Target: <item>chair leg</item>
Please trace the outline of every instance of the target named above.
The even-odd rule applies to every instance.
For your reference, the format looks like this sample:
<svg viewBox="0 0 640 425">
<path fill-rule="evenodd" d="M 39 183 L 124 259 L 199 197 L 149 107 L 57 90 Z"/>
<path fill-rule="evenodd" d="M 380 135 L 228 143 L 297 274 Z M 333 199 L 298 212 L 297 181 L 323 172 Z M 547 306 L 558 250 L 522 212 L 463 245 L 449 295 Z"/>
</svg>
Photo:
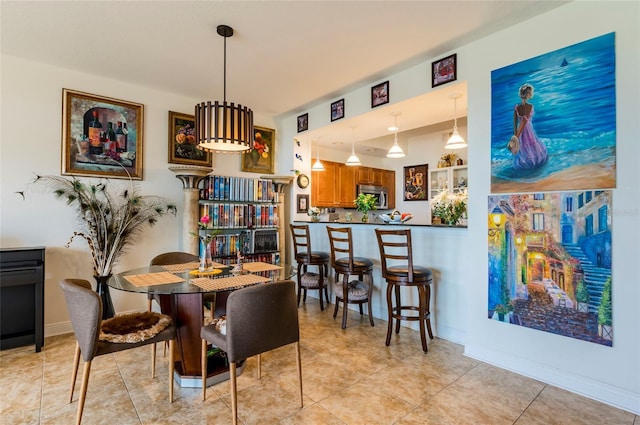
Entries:
<svg viewBox="0 0 640 425">
<path fill-rule="evenodd" d="M 373 282 L 373 276 L 372 274 L 368 274 L 369 282 L 369 292 L 367 309 L 371 326 L 374 326 L 374 323 L 372 313 L 372 307 L 371 309 L 372 303 Z"/>
<path fill-rule="evenodd" d="M 261 354 L 259 354 L 257 355 L 258 369 L 258 378 L 261 379 Z"/>
<path fill-rule="evenodd" d="M 426 315 L 428 316 L 429 315 L 430 307 L 430 302 L 431 290 L 430 285 L 426 285 L 428 286 L 425 286 L 426 296 Z M 430 339 L 434 339 L 434 337 L 432 331 L 430 317 L 426 318 L 427 328 Z"/>
<path fill-rule="evenodd" d="M 298 285 L 297 298 L 297 305 L 299 306 L 301 298 L 302 291 L 301 278 L 301 264 L 298 264 L 297 273 L 297 281 Z"/>
<path fill-rule="evenodd" d="M 339 307 L 339 302 L 340 302 L 338 297 L 336 295 L 335 300 L 335 306 L 333 316 L 334 320 L 336 318 Z"/>
<path fill-rule="evenodd" d="M 303 405 L 303 400 L 302 379 L 301 362 L 301 358 L 300 345 L 298 341 L 296 343 L 295 341 L 296 359 L 297 369 L 298 373 L 299 389 L 300 406 L 302 409 Z"/>
<path fill-rule="evenodd" d="M 230 362 L 230 375 L 231 393 L 232 411 L 232 415 L 233 425 L 237 425 L 238 421 L 237 397 L 236 366 L 236 362 Z"/>
<path fill-rule="evenodd" d="M 81 423 L 84 405 L 85 403 L 87 389 L 89 380 L 89 376 L 91 367 L 91 361 L 89 361 L 84 363 L 83 375 L 82 380 L 81 391 L 77 410 L 76 419 L 76 425 L 80 425 Z"/>
<path fill-rule="evenodd" d="M 203 401 L 206 400 L 206 391 L 207 361 L 207 357 L 206 353 L 207 349 L 207 340 L 203 339 L 201 341 L 201 364 L 202 386 L 202 397 Z"/>
<path fill-rule="evenodd" d="M 424 352 L 427 353 L 428 350 L 426 338 L 425 334 L 426 310 L 425 306 L 426 302 L 426 297 L 425 290 L 424 286 L 420 285 L 418 286 L 419 300 L 419 327 L 422 346 Z"/>
<path fill-rule="evenodd" d="M 174 346 L 175 340 L 169 340 L 169 349 L 170 353 L 169 358 L 169 400 L 172 404 L 174 397 L 174 370 L 175 366 L 174 361 Z"/>
<path fill-rule="evenodd" d="M 319 287 L 319 299 L 320 303 L 321 311 L 324 311 L 324 300 L 323 296 L 324 276 L 324 266 L 322 265 L 318 265 L 319 273 L 319 283 L 318 281 Z"/>
<path fill-rule="evenodd" d="M 402 309 L 400 291 L 400 287 L 394 284 L 395 288 L 396 308 L 398 316 L 402 316 Z M 398 318 L 396 321 L 396 326 L 395 333 L 398 334 L 400 330 L 401 320 Z"/>
<path fill-rule="evenodd" d="M 343 310 L 342 329 L 346 329 L 347 320 L 348 300 L 348 287 L 349 275 L 345 273 L 343 276 L 343 283 L 342 287 L 343 291 Z"/>
<path fill-rule="evenodd" d="M 70 389 L 69 398 L 69 403 L 71 403 L 73 398 L 73 394 L 75 386 L 75 381 L 76 381 L 79 364 L 80 354 L 80 347 L 78 343 L 76 342 L 75 354 L 74 355 L 73 368 L 72 372 Z"/>
<path fill-rule="evenodd" d="M 155 378 L 156 360 L 156 343 L 152 343 L 154 344 L 151 344 L 151 378 L 153 379 Z"/>
<path fill-rule="evenodd" d="M 328 291 L 330 275 L 329 274 L 329 269 L 328 264 L 325 264 L 324 267 L 325 272 L 324 273 L 325 279 L 328 279 L 325 283 L 324 288 L 325 296 L 327 304 L 330 304 L 330 300 Z"/>
<path fill-rule="evenodd" d="M 393 327 L 393 316 L 392 293 L 394 289 L 394 285 L 388 282 L 387 283 L 387 294 L 386 294 L 388 309 L 388 326 L 386 340 L 385 346 L 390 346 L 391 335 Z"/>
</svg>

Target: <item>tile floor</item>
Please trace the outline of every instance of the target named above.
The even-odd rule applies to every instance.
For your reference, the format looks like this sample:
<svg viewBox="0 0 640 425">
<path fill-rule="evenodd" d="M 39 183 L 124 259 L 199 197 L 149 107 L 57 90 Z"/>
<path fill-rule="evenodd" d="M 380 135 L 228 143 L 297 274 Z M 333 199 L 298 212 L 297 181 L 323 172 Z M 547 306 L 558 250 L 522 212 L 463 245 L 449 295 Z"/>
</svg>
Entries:
<svg viewBox="0 0 640 425">
<path fill-rule="evenodd" d="M 317 424 L 328 425 L 361 424 L 436 424 L 440 425 L 469 424 L 505 425 L 594 424 L 640 425 L 640 417 L 609 406 L 463 356 L 463 347 L 437 338 L 430 343 L 428 355 L 422 354 L 418 332 L 405 328 L 393 339 L 390 347 L 385 347 L 386 321 L 376 320 L 376 327 L 370 327 L 366 318 L 351 311 L 347 330 L 340 329 L 340 317 L 332 319 L 333 306 L 321 313 L 316 302 L 313 298 L 300 308 L 304 409 L 298 407 L 294 346 L 280 348 L 263 356 L 262 380 L 257 380 L 256 359 L 249 359 L 243 374 L 238 378 L 239 417 L 242 424 Z M 168 404 L 167 361 L 159 349 L 156 379 L 150 379 L 149 347 L 99 357 L 94 360 L 83 418 L 83 424 L 231 424 L 228 381 L 209 388 L 207 401 L 202 402 L 200 390 L 175 387 L 175 402 Z M 48 338 L 41 353 L 35 354 L 32 346 L 0 352 L 0 424 L 71 424 L 74 420 L 81 375 L 80 371 L 73 404 L 67 404 L 70 373 L 75 340 L 72 334 Z"/>
</svg>

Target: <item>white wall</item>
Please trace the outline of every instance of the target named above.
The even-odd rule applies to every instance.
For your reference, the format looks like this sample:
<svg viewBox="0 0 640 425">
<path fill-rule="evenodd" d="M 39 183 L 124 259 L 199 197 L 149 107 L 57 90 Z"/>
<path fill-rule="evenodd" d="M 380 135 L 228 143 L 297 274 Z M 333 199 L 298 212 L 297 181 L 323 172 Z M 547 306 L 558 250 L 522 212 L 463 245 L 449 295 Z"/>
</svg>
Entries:
<svg viewBox="0 0 640 425">
<path fill-rule="evenodd" d="M 458 64 L 458 81 L 467 81 L 468 93 L 469 188 L 470 192 L 469 230 L 458 243 L 464 244 L 470 255 L 452 260 L 468 270 L 465 291 L 461 290 L 458 309 L 438 310 L 438 321 L 453 324 L 452 315 L 466 314 L 468 319 L 464 328 L 454 334 L 466 335 L 465 351 L 468 355 L 640 414 L 640 308 L 640 276 L 637 265 L 640 260 L 637 242 L 640 238 L 640 177 L 637 164 L 640 159 L 638 120 L 640 109 L 639 67 L 640 36 L 638 28 L 639 2 L 573 2 L 520 24 L 441 55 L 457 52 Z M 490 193 L 490 151 L 491 71 L 508 65 L 610 32 L 616 32 L 617 134 L 617 187 L 614 191 L 613 232 L 613 268 L 614 344 L 610 347 L 517 326 L 511 326 L 487 319 L 487 197 Z M 402 98 L 421 95 L 430 90 L 425 83 L 430 60 L 388 78 L 395 93 L 402 93 Z M 330 107 L 329 102 L 280 118 L 279 126 L 283 129 L 285 142 L 295 136 L 297 114 L 309 112 L 310 130 L 329 124 L 326 112 Z M 343 95 L 356 114 L 368 112 L 367 86 Z M 413 156 L 403 164 L 426 162 L 426 157 Z M 447 291 L 446 284 L 437 290 Z M 590 112 L 585 104 L 585 114 Z"/>
</svg>

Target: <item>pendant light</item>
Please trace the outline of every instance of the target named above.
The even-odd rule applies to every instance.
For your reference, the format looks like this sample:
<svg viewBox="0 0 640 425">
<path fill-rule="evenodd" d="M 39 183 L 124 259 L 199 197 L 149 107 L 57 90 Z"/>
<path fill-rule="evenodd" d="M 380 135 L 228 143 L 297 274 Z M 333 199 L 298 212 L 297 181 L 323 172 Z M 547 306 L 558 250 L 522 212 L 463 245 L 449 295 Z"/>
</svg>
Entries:
<svg viewBox="0 0 640 425">
<path fill-rule="evenodd" d="M 227 103 L 226 98 L 226 44 L 227 38 L 233 36 L 233 29 L 226 25 L 219 25 L 216 32 L 224 38 L 224 94 L 222 104 L 218 101 L 213 102 L 209 101 L 200 103 L 195 106 L 195 119 L 196 139 L 199 148 L 211 151 L 227 153 L 240 153 L 251 149 L 253 145 L 254 134 L 253 111 L 247 107 L 239 104 Z"/>
<path fill-rule="evenodd" d="M 312 167 L 312 171 L 325 171 L 323 164 L 320 162 L 319 155 L 319 143 L 320 142 L 316 141 L 316 149 L 317 151 L 316 160 L 314 163 Z"/>
<path fill-rule="evenodd" d="M 445 149 L 461 149 L 467 147 L 467 143 L 459 134 L 457 128 L 457 98 L 462 97 L 459 93 L 448 96 L 454 100 L 454 125 L 452 134 L 445 145 Z"/>
<path fill-rule="evenodd" d="M 389 129 L 394 132 L 394 142 L 387 155 L 388 158 L 402 158 L 406 156 L 402 149 L 398 143 L 397 132 L 399 129 L 397 123 L 397 116 L 401 113 L 394 113 L 395 118 L 395 122 L 394 126 Z"/>
<path fill-rule="evenodd" d="M 355 151 L 355 127 L 352 127 L 352 151 L 345 165 L 350 166 L 357 166 L 361 165 L 361 163 L 358 157 L 356 156 Z"/>
</svg>

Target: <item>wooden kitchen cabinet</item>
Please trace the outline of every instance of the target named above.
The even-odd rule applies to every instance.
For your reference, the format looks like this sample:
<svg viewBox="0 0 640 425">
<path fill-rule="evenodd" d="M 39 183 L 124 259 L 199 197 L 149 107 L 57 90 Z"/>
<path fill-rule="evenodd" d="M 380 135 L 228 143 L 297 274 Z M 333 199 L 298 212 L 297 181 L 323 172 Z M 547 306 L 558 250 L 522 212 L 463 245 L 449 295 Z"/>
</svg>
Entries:
<svg viewBox="0 0 640 425">
<path fill-rule="evenodd" d="M 387 205 L 388 209 L 395 209 L 396 204 L 395 199 L 396 201 L 395 184 L 395 171 L 391 170 L 382 170 L 382 185 L 384 186 L 388 196 L 388 200 Z"/>
<path fill-rule="evenodd" d="M 383 175 L 386 170 L 368 167 L 361 167 L 357 167 L 357 184 L 364 184 L 375 185 L 379 186 L 383 185 Z"/>
</svg>

